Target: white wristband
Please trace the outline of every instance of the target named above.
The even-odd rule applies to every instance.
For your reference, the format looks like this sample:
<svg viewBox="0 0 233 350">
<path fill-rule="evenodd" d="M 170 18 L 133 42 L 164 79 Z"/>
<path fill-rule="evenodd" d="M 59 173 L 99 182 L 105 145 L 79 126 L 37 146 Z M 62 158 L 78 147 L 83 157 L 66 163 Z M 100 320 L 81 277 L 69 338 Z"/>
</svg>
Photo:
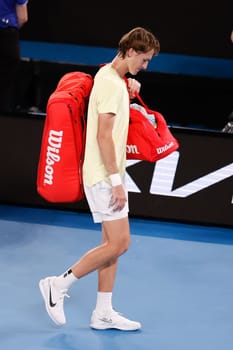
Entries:
<svg viewBox="0 0 233 350">
<path fill-rule="evenodd" d="M 112 186 L 117 186 L 122 184 L 122 182 L 121 177 L 119 173 L 117 173 L 109 175 L 109 178 Z"/>
</svg>

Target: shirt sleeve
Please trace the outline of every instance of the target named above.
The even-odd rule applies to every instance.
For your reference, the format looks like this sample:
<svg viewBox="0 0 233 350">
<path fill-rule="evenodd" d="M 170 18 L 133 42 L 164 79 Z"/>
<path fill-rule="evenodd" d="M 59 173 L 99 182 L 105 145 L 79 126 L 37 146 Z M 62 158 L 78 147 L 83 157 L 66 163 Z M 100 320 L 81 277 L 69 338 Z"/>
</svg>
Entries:
<svg viewBox="0 0 233 350">
<path fill-rule="evenodd" d="M 110 113 L 117 114 L 117 113 L 119 106 L 119 102 L 121 94 L 121 90 L 116 82 L 110 79 L 103 79 L 100 83 L 99 81 L 100 86 L 98 88 L 97 101 L 97 105 L 98 113 Z"/>
<path fill-rule="evenodd" d="M 29 0 L 17 0 L 16 3 L 18 5 L 23 5 L 27 4 Z"/>
</svg>

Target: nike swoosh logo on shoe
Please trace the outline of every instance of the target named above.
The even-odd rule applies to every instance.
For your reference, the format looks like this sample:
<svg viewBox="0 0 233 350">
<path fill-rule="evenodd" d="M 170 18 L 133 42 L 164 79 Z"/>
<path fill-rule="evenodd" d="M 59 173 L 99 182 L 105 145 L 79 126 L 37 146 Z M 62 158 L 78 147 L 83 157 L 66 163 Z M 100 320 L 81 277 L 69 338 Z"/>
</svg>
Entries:
<svg viewBox="0 0 233 350">
<path fill-rule="evenodd" d="M 101 318 L 99 318 L 100 321 L 110 324 L 112 323 L 112 319 L 111 318 L 109 319 L 105 317 Z"/>
<path fill-rule="evenodd" d="M 56 303 L 53 303 L 52 298 L 51 292 L 51 288 L 50 286 L 49 297 L 49 301 L 50 307 L 55 307 L 56 305 Z"/>
</svg>

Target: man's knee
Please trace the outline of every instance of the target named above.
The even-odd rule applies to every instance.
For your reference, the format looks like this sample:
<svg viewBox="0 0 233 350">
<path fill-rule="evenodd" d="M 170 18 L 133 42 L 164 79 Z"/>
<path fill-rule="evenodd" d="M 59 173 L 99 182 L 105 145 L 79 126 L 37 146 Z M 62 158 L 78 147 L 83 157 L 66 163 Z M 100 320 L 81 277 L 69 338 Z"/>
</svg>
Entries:
<svg viewBox="0 0 233 350">
<path fill-rule="evenodd" d="M 130 234 L 128 222 L 126 220 L 122 220 L 121 225 L 119 225 L 119 222 L 105 222 L 103 226 L 104 241 L 108 243 L 113 251 L 113 255 L 117 257 L 118 256 L 124 253 L 128 250 L 130 243 Z"/>
<path fill-rule="evenodd" d="M 126 236 L 122 237 L 116 242 L 115 243 L 116 254 L 119 256 L 120 255 L 121 255 L 127 251 L 130 245 L 130 238 L 129 236 Z"/>
</svg>

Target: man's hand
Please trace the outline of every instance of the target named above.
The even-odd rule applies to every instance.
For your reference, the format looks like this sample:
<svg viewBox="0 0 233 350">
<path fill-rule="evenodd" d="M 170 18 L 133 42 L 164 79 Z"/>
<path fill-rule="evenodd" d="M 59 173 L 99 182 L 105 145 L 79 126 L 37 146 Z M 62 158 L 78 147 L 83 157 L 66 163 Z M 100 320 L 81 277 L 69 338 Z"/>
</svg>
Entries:
<svg viewBox="0 0 233 350">
<path fill-rule="evenodd" d="M 140 83 L 135 79 L 131 78 L 128 78 L 128 88 L 130 99 L 136 98 L 135 97 L 137 92 L 138 94 L 139 92 L 141 87 L 141 83 Z"/>
<path fill-rule="evenodd" d="M 122 185 L 117 185 L 119 186 L 113 186 L 112 189 L 112 198 L 110 204 L 111 208 L 112 206 L 114 211 L 119 211 L 123 209 L 127 200 L 124 188 Z"/>
</svg>

